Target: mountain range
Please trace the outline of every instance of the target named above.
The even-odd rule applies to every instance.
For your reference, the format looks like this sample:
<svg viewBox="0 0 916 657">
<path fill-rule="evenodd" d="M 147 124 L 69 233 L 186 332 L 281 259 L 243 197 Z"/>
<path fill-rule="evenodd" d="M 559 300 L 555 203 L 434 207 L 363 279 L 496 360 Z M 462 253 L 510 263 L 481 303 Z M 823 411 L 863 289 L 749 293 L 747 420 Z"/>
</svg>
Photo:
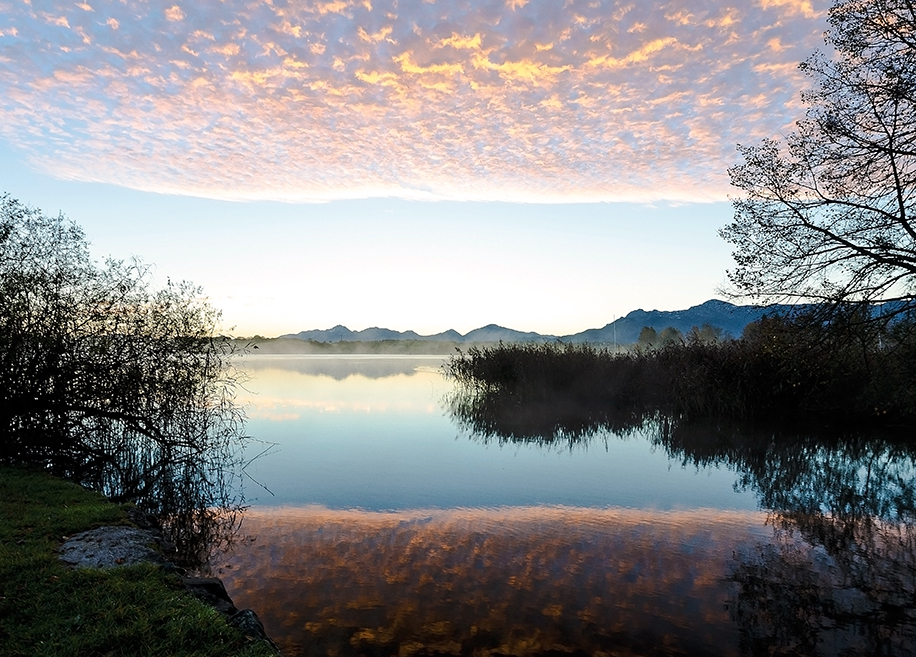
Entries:
<svg viewBox="0 0 916 657">
<path fill-rule="evenodd" d="M 714 299 L 688 309 L 679 311 L 635 310 L 601 328 L 589 329 L 575 334 L 560 336 L 518 331 L 492 324 L 476 329 L 464 334 L 451 330 L 432 335 L 421 335 L 413 331 L 399 331 L 374 327 L 355 332 L 339 324 L 331 329 L 302 331 L 294 334 L 287 334 L 279 337 L 326 343 L 345 342 L 370 342 L 393 340 L 469 343 L 496 342 L 548 342 L 561 341 L 571 343 L 619 343 L 624 344 L 636 342 L 643 327 L 649 326 L 657 331 L 673 326 L 684 334 L 694 326 L 701 327 L 706 324 L 721 329 L 725 336 L 738 337 L 747 325 L 766 314 L 783 312 L 793 309 L 790 305 L 752 306 L 741 306 Z"/>
</svg>

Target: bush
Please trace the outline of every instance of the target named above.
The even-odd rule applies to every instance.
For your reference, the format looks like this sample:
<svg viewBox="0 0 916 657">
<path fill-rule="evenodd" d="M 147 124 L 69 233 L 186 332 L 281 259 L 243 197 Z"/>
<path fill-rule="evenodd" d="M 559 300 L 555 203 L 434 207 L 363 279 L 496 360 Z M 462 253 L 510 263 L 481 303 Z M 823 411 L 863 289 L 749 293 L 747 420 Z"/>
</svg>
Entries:
<svg viewBox="0 0 916 657">
<path fill-rule="evenodd" d="M 233 402 L 234 377 L 230 368 L 231 342 L 216 336 L 219 315 L 192 284 L 170 282 L 162 290 L 151 290 L 149 268 L 137 261 L 92 261 L 82 229 L 61 216 L 49 217 L 3 194 L 0 203 L 0 460 L 10 463 L 28 463 L 95 488 L 117 499 L 132 500 L 148 511 L 172 515 L 190 514 L 198 526 L 208 507 L 229 500 L 225 465 L 237 452 L 244 418 Z"/>
<path fill-rule="evenodd" d="M 588 434 L 600 426 L 619 430 L 633 428 L 649 419 L 687 420 L 720 419 L 802 425 L 861 423 L 912 424 L 916 418 L 916 323 L 911 317 L 897 315 L 880 322 L 863 307 L 855 306 L 835 311 L 828 323 L 814 315 L 770 316 L 748 326 L 741 340 L 711 340 L 694 331 L 685 340 L 653 348 L 639 348 L 626 355 L 584 345 L 540 345 L 504 344 L 488 349 L 472 349 L 451 359 L 445 371 L 461 385 L 452 400 L 453 416 L 486 435 L 529 439 L 564 434 L 568 437 Z"/>
</svg>

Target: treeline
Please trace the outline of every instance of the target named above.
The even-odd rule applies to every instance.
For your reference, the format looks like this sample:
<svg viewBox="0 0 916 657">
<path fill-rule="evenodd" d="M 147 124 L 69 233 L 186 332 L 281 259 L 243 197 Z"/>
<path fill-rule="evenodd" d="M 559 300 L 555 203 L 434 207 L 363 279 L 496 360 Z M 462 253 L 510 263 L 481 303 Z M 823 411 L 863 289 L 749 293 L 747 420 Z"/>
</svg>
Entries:
<svg viewBox="0 0 916 657">
<path fill-rule="evenodd" d="M 465 395 L 454 398 L 455 405 L 489 405 L 501 409 L 497 421 L 492 413 L 458 413 L 501 423 L 501 430 L 520 437 L 543 434 L 545 413 L 554 418 L 554 431 L 576 434 L 598 424 L 613 428 L 632 427 L 647 418 L 663 416 L 677 420 L 723 419 L 760 422 L 782 422 L 823 425 L 856 422 L 887 425 L 916 424 L 916 317 L 900 316 L 880 321 L 855 307 L 835 312 L 828 322 L 812 315 L 766 317 L 748 326 L 741 339 L 715 339 L 706 331 L 691 331 L 686 337 L 644 345 L 622 354 L 587 345 L 543 344 L 505 344 L 484 348 L 473 348 L 452 358 L 446 366 L 447 374 L 460 383 Z"/>
<path fill-rule="evenodd" d="M 240 351 L 254 355 L 286 355 L 309 354 L 346 355 L 450 355 L 462 348 L 469 348 L 469 344 L 449 341 L 394 339 L 371 341 L 344 340 L 333 342 L 327 342 L 294 338 L 267 338 L 260 336 L 254 336 L 250 338 L 240 338 L 233 340 L 234 346 Z M 495 347 L 500 343 L 492 342 L 470 344 L 470 347 L 479 349 Z"/>
<path fill-rule="evenodd" d="M 304 354 L 355 355 L 359 354 L 420 355 L 440 354 L 446 355 L 454 353 L 459 343 L 448 341 L 407 340 L 353 341 L 323 342 L 293 338 L 265 338 L 261 336 L 255 336 L 251 338 L 235 340 L 237 347 L 254 355 L 289 355 Z"/>
</svg>

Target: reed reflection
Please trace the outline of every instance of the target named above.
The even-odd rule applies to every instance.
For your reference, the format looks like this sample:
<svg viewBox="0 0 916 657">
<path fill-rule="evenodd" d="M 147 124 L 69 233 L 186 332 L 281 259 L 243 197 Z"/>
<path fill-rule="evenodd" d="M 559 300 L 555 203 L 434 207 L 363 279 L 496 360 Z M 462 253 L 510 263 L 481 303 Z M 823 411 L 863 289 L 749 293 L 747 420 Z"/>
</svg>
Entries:
<svg viewBox="0 0 916 657">
<path fill-rule="evenodd" d="M 872 517 L 881 521 L 912 523 L 916 517 L 916 451 L 903 436 L 888 434 L 790 432 L 730 423 L 699 423 L 683 421 L 646 408 L 593 408 L 559 396 L 555 400 L 526 404 L 504 391 L 469 390 L 459 386 L 444 399 L 449 415 L 471 440 L 502 443 L 573 444 L 624 437 L 638 432 L 649 437 L 654 446 L 663 448 L 671 458 L 700 467 L 726 467 L 738 473 L 736 488 L 755 491 L 761 507 L 779 512 L 810 513 L 820 512 L 841 518 Z"/>
<path fill-rule="evenodd" d="M 739 634 L 725 607 L 729 597 L 728 564 L 737 545 L 749 550 L 764 537 L 763 515 L 755 512 L 686 511 L 676 512 L 548 507 L 380 512 L 342 511 L 313 507 L 250 511 L 244 529 L 258 539 L 245 551 L 237 550 L 225 559 L 223 576 L 238 603 L 255 608 L 286 655 L 549 655 L 602 655 L 739 654 Z"/>
<path fill-rule="evenodd" d="M 820 513 L 774 513 L 770 521 L 774 529 L 773 538 L 741 556 L 730 576 L 737 589 L 729 604 L 731 614 L 740 627 L 742 654 L 753 655 L 911 655 L 916 641 L 916 528 L 909 522 L 881 522 L 867 515 L 845 517 Z"/>
<path fill-rule="evenodd" d="M 667 416 L 647 406 L 596 410 L 557 393 L 552 403 L 543 399 L 528 405 L 504 390 L 458 389 L 445 401 L 454 420 L 473 440 L 570 445 L 600 437 L 606 441 L 639 430 L 648 433 L 654 445 L 665 449 L 670 457 L 701 467 L 727 467 L 737 473 L 736 489 L 753 491 L 767 514 L 772 534 L 749 550 L 739 549 L 728 579 L 737 586 L 728 606 L 733 619 L 739 622 L 742 654 L 860 654 L 905 655 L 916 645 L 916 452 L 903 435 L 852 432 L 793 432 L 723 423 L 693 423 Z"/>
</svg>

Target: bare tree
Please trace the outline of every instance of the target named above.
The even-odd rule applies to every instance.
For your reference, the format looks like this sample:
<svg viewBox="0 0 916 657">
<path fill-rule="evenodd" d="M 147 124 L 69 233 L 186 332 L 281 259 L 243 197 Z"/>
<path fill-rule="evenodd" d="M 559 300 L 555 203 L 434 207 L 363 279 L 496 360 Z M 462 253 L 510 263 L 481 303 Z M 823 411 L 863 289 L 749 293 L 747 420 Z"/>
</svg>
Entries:
<svg viewBox="0 0 916 657">
<path fill-rule="evenodd" d="M 168 283 L 162 290 L 151 290 L 149 268 L 137 261 L 94 263 L 82 230 L 62 216 L 49 217 L 4 195 L 0 197 L 0 460 L 33 464 L 100 489 L 112 497 L 136 501 L 146 511 L 190 516 L 197 525 L 212 506 L 232 507 L 232 463 L 239 456 L 245 417 L 233 402 L 235 378 L 231 365 L 232 343 L 216 335 L 220 315 L 193 285 Z"/>
<path fill-rule="evenodd" d="M 832 55 L 817 52 L 800 65 L 814 86 L 801 96 L 810 109 L 784 143 L 768 139 L 756 146 L 738 146 L 744 162 L 730 169 L 731 183 L 744 193 L 734 201 L 734 221 L 719 233 L 735 246 L 736 267 L 727 274 L 740 293 L 765 301 L 802 300 L 836 303 L 900 300 L 899 308 L 911 305 L 916 293 L 916 53 L 916 11 L 912 0 L 854 0 L 837 2 L 830 10 L 826 44 L 834 49 Z"/>
</svg>

